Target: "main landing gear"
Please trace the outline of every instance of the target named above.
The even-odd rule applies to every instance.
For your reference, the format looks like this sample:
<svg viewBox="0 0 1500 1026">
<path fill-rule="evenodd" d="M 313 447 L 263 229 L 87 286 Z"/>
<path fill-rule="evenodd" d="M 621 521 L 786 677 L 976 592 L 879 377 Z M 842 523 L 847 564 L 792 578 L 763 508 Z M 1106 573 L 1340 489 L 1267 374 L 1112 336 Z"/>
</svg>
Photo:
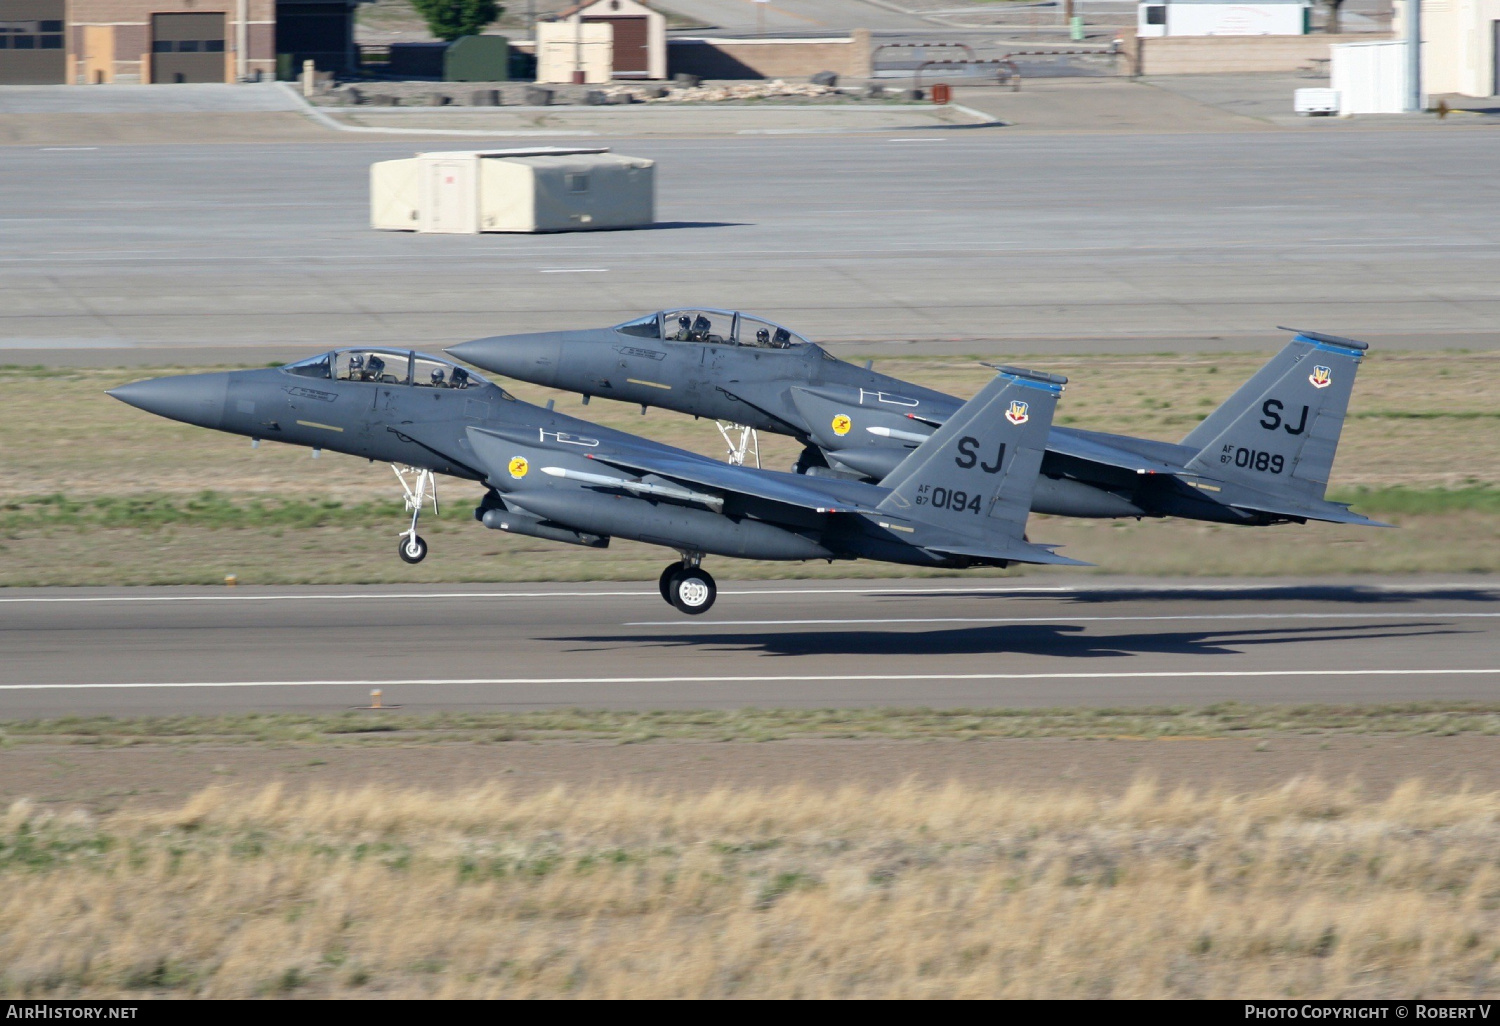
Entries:
<svg viewBox="0 0 1500 1026">
<path fill-rule="evenodd" d="M 663 598 L 681 612 L 692 615 L 704 613 L 713 605 L 716 597 L 716 583 L 710 574 L 700 566 L 701 554 L 684 554 L 682 562 L 669 565 L 663 572 L 659 580 L 659 587 Z"/>
<path fill-rule="evenodd" d="M 737 466 L 745 465 L 747 458 L 753 458 L 755 467 L 761 467 L 758 443 L 758 431 L 748 426 L 720 421 L 716 421 L 716 425 L 727 446 L 727 459 L 730 465 Z M 738 433 L 738 440 L 733 436 Z"/>
<path fill-rule="evenodd" d="M 392 468 L 403 488 L 406 510 L 411 513 L 410 528 L 399 535 L 401 539 L 397 553 L 403 561 L 409 564 L 417 564 L 424 560 L 428 553 L 428 544 L 417 533 L 418 521 L 425 501 L 430 499 L 434 514 L 438 515 L 438 503 L 435 476 L 428 470 L 392 464 Z"/>
</svg>

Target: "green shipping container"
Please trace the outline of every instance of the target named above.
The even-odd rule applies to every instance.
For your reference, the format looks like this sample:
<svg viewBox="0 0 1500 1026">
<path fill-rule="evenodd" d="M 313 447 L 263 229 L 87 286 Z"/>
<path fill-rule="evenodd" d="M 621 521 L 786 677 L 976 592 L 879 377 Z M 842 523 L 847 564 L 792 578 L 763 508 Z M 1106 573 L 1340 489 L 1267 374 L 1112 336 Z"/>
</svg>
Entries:
<svg viewBox="0 0 1500 1026">
<path fill-rule="evenodd" d="M 458 82 L 496 82 L 509 80 L 510 49 L 507 37 L 491 35 L 464 36 L 449 45 L 444 56 L 444 80 Z"/>
</svg>

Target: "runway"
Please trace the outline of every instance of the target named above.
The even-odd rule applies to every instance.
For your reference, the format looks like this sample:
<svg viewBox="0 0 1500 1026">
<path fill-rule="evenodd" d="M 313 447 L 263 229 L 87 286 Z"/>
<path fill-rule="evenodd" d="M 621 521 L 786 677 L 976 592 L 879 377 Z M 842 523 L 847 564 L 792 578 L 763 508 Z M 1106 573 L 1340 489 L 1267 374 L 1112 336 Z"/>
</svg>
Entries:
<svg viewBox="0 0 1500 1026">
<path fill-rule="evenodd" d="M 90 715 L 207 714 L 254 711 L 337 711 L 367 704 L 372 688 L 407 711 L 540 709 L 549 707 L 670 708 L 917 706 L 1018 707 L 1199 705 L 1230 700 L 1252 703 L 1347 703 L 1493 699 L 1500 691 L 1500 588 L 1486 582 L 1389 579 L 1345 583 L 1144 581 L 1064 583 L 990 580 L 723 582 L 717 607 L 701 619 L 682 616 L 663 603 L 652 584 L 224 589 L 16 589 L 0 593 L 0 719 Z"/>
</svg>

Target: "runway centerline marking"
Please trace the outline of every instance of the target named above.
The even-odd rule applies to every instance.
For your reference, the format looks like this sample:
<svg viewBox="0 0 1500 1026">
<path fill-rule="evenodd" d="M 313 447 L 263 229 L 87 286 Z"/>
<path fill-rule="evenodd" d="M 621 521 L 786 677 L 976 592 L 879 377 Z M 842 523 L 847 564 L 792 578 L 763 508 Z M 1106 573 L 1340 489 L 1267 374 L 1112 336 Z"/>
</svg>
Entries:
<svg viewBox="0 0 1500 1026">
<path fill-rule="evenodd" d="M 1200 621 L 1240 620 L 1379 619 L 1500 618 L 1500 612 L 1428 612 L 1273 613 L 1132 615 L 1108 616 L 980 617 L 885 618 L 741 620 L 676 620 L 627 622 L 622 626 L 633 627 L 684 626 L 803 626 L 836 625 L 961 624 L 991 624 Z"/>
<path fill-rule="evenodd" d="M 485 678 L 446 679 L 438 678 L 267 681 L 98 683 L 91 682 L 0 684 L 0 691 L 90 689 L 155 689 L 347 686 L 351 687 L 430 686 L 487 686 L 589 684 L 598 685 L 696 683 L 705 684 L 915 681 L 987 681 L 1165 679 L 1393 676 L 1500 675 L 1500 668 L 1448 669 L 1349 669 L 1087 672 L 911 674 L 847 674 L 618 677 Z"/>
<path fill-rule="evenodd" d="M 399 592 L 217 593 L 118 595 L 74 595 L 0 596 L 0 604 L 190 602 L 347 601 L 413 601 L 447 599 L 503 599 L 648 597 L 660 594 L 653 587 L 637 590 L 545 591 Z M 1306 587 L 1298 584 L 1214 585 L 1156 585 L 1126 584 L 1091 587 L 1069 586 L 895 586 L 887 583 L 870 587 L 818 588 L 719 589 L 719 597 L 745 597 L 799 595 L 941 596 L 986 595 L 1090 595 L 1113 592 L 1125 594 L 1178 593 L 1207 593 L 1222 594 Z M 1500 598 L 1500 589 L 1467 585 L 1383 585 L 1361 586 L 1375 594 L 1400 594 L 1447 590 Z"/>
</svg>

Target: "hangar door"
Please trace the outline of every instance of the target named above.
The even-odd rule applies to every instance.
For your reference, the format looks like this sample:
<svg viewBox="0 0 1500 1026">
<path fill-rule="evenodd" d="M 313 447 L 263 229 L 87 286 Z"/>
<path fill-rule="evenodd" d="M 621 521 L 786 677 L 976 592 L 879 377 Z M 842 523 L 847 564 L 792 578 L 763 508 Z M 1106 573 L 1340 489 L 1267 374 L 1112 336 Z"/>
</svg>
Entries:
<svg viewBox="0 0 1500 1026">
<path fill-rule="evenodd" d="M 66 49 L 64 41 L 65 10 L 63 0 L 0 0 L 0 85 L 66 83 Z"/>
<path fill-rule="evenodd" d="M 589 17 L 582 19 L 591 23 L 609 23 L 613 28 L 613 76 L 620 78 L 643 78 L 649 75 L 648 20 L 645 16 L 616 17 Z"/>
<path fill-rule="evenodd" d="M 152 83 L 226 82 L 228 66 L 225 53 L 225 15 L 221 13 L 194 13 L 190 14 L 157 14 L 152 16 Z"/>
</svg>

